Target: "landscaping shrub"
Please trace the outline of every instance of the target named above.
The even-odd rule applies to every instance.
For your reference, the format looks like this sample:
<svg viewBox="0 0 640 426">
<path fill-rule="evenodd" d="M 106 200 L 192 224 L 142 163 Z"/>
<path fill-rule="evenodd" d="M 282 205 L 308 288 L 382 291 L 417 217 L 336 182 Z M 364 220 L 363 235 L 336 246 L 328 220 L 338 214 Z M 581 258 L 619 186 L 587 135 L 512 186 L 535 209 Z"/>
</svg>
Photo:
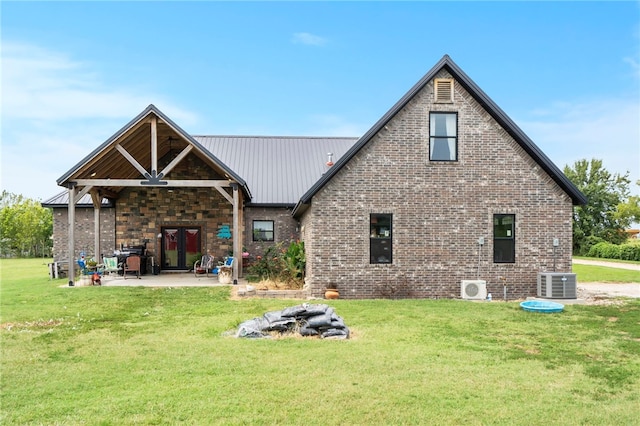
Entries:
<svg viewBox="0 0 640 426">
<path fill-rule="evenodd" d="M 599 242 L 591 247 L 587 254 L 588 257 L 625 260 L 640 261 L 640 241 L 631 241 L 618 245 L 606 242 Z"/>
<path fill-rule="evenodd" d="M 640 244 L 632 244 L 628 243 L 620 246 L 620 259 L 625 260 L 640 260 Z"/>
<path fill-rule="evenodd" d="M 575 254 L 580 255 L 587 256 L 592 247 L 601 242 L 605 242 L 601 237 L 593 236 L 588 236 L 581 241 L 579 249 Z"/>
<path fill-rule="evenodd" d="M 306 260 L 303 242 L 291 242 L 285 250 L 283 243 L 278 243 L 268 248 L 262 256 L 257 256 L 256 261 L 248 267 L 248 274 L 256 277 L 260 280 L 272 280 L 290 284 L 291 287 L 297 288 L 301 288 L 304 283 L 304 275 L 306 264 Z"/>
</svg>

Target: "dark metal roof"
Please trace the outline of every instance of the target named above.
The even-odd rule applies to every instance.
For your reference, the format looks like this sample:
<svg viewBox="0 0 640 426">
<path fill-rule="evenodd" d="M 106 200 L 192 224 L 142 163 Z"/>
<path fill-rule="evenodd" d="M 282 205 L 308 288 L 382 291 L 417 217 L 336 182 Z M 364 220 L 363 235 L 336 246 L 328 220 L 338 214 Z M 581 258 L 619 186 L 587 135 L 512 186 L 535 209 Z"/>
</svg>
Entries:
<svg viewBox="0 0 640 426">
<path fill-rule="evenodd" d="M 415 84 L 412 88 L 359 139 L 343 157 L 338 160 L 334 166 L 303 195 L 294 210 L 294 214 L 303 211 L 310 202 L 313 196 L 354 156 L 420 91 L 443 69 L 447 70 L 462 87 L 473 96 L 476 101 L 500 124 L 541 167 L 570 197 L 574 205 L 586 204 L 587 199 L 578 189 L 562 172 L 508 116 L 504 111 L 481 90 L 479 86 L 468 77 L 449 56 L 445 55 L 432 69 Z"/>
<path fill-rule="evenodd" d="M 68 191 L 64 191 L 40 203 L 44 207 L 68 207 Z M 76 203 L 76 207 L 93 207 L 93 202 L 90 194 L 86 194 Z M 103 198 L 101 203 L 103 208 L 109 208 L 113 207 L 113 203 L 109 200 L 107 198 Z"/>
<path fill-rule="evenodd" d="M 251 205 L 283 205 L 294 206 L 303 194 L 329 170 L 327 166 L 328 153 L 333 153 L 333 163 L 348 151 L 359 138 L 341 137 L 311 137 L 243 136 L 193 136 L 193 138 L 245 180 L 252 193 Z"/>
</svg>

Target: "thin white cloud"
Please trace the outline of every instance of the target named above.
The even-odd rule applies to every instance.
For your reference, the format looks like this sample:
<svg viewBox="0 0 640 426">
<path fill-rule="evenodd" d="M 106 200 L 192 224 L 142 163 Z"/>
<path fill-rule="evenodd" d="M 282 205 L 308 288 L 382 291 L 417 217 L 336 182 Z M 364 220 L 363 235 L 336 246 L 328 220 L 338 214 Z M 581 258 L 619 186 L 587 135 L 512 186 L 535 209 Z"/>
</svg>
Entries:
<svg viewBox="0 0 640 426">
<path fill-rule="evenodd" d="M 624 59 L 623 57 L 623 62 L 629 64 L 633 72 L 636 77 L 640 78 L 640 65 L 636 59 L 632 57 L 625 57 Z"/>
<path fill-rule="evenodd" d="M 173 105 L 158 95 L 127 87 L 109 87 L 102 75 L 96 69 L 97 65 L 73 60 L 68 55 L 28 44 L 2 41 L 2 71 L 1 128 L 2 156 L 1 185 L 4 190 L 43 200 L 63 190 L 54 181 L 91 152 L 131 119 L 152 103 L 181 125 L 197 123 L 197 115 Z"/>
<path fill-rule="evenodd" d="M 158 95 L 143 93 L 136 89 L 128 87 L 107 87 L 99 73 L 93 70 L 93 65 L 73 60 L 63 53 L 50 51 L 34 45 L 2 41 L 2 119 L 61 120 L 92 118 L 132 118 L 150 103 L 159 103 Z M 196 118 L 193 114 L 172 106 L 173 117 L 180 122 L 195 122 Z"/>
<path fill-rule="evenodd" d="M 310 45 L 315 46 L 323 46 L 327 44 L 327 39 L 310 33 L 304 32 L 293 33 L 292 39 L 293 43 L 298 44 Z"/>
<path fill-rule="evenodd" d="M 611 99 L 594 102 L 574 103 L 557 103 L 546 109 L 534 112 L 537 119 L 518 123 L 525 132 L 558 167 L 562 168 L 566 165 L 573 165 L 577 160 L 594 158 L 603 160 L 603 165 L 609 172 L 624 174 L 628 172 L 633 183 L 640 178 L 640 106 L 636 99 Z M 637 193 L 637 187 L 632 185 L 632 191 Z"/>
</svg>

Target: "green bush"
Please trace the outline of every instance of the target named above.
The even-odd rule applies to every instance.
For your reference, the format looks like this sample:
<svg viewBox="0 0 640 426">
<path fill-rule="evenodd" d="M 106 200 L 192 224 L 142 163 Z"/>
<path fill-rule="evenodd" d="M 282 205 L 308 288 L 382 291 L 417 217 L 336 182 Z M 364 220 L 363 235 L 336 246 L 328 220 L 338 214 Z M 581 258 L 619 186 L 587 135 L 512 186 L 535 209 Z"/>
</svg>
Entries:
<svg viewBox="0 0 640 426">
<path fill-rule="evenodd" d="M 301 288 L 304 283 L 304 276 L 306 264 L 306 260 L 303 242 L 291 242 L 286 250 L 283 243 L 278 243 L 268 248 L 262 256 L 257 256 L 255 262 L 247 268 L 248 274 L 261 280 L 273 280 L 288 283 L 293 287 Z"/>
<path fill-rule="evenodd" d="M 306 263 L 306 259 L 304 247 L 304 242 L 299 241 L 297 242 L 291 242 L 287 250 L 284 254 L 285 264 L 286 262 L 286 268 L 293 279 L 303 281 L 305 272 Z"/>
<path fill-rule="evenodd" d="M 598 244 L 602 242 L 606 242 L 601 238 L 596 236 L 589 236 L 585 238 L 584 238 L 580 244 L 580 246 L 577 254 L 587 256 L 591 249 L 593 247 Z"/>
<path fill-rule="evenodd" d="M 612 244 L 608 244 L 604 249 L 602 257 L 610 259 L 619 259 L 620 257 L 620 246 L 618 245 Z"/>
<path fill-rule="evenodd" d="M 632 241 L 618 245 L 606 242 L 600 242 L 592 246 L 586 255 L 589 257 L 613 259 L 640 261 L 640 241 Z"/>
<path fill-rule="evenodd" d="M 248 268 L 248 273 L 258 277 L 262 280 L 268 280 L 275 279 L 280 276 L 284 268 L 283 260 L 279 256 L 281 248 L 281 244 L 279 242 L 278 244 L 268 247 L 265 252 L 261 255 L 256 256 L 256 260 Z"/>
</svg>

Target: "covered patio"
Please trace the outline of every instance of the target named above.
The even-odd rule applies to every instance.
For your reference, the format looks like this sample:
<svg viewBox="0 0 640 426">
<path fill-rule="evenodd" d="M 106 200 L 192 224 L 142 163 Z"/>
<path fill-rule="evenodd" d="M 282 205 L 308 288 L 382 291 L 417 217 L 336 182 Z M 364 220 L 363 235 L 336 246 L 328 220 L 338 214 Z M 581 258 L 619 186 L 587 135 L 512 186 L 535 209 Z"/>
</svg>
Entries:
<svg viewBox="0 0 640 426">
<path fill-rule="evenodd" d="M 73 265 L 84 254 L 101 263 L 103 257 L 134 253 L 142 257 L 143 271 L 147 265 L 157 265 L 161 271 L 182 272 L 187 271 L 191 260 L 205 253 L 220 259 L 230 256 L 239 259 L 242 251 L 244 203 L 252 198 L 245 181 L 220 161 L 154 106 L 150 106 L 56 181 L 59 185 L 67 188 L 67 265 Z M 75 245 L 77 235 L 88 231 L 79 228 L 76 219 L 76 204 L 86 196 L 90 196 L 94 211 L 93 247 Z M 105 198 L 115 209 L 114 219 L 105 220 L 102 213 Z M 236 284 L 242 275 L 242 264 L 236 261 L 233 265 L 233 279 Z M 147 276 L 147 281 L 167 282 L 156 277 Z M 72 275 L 68 286 L 76 285 Z"/>
</svg>

